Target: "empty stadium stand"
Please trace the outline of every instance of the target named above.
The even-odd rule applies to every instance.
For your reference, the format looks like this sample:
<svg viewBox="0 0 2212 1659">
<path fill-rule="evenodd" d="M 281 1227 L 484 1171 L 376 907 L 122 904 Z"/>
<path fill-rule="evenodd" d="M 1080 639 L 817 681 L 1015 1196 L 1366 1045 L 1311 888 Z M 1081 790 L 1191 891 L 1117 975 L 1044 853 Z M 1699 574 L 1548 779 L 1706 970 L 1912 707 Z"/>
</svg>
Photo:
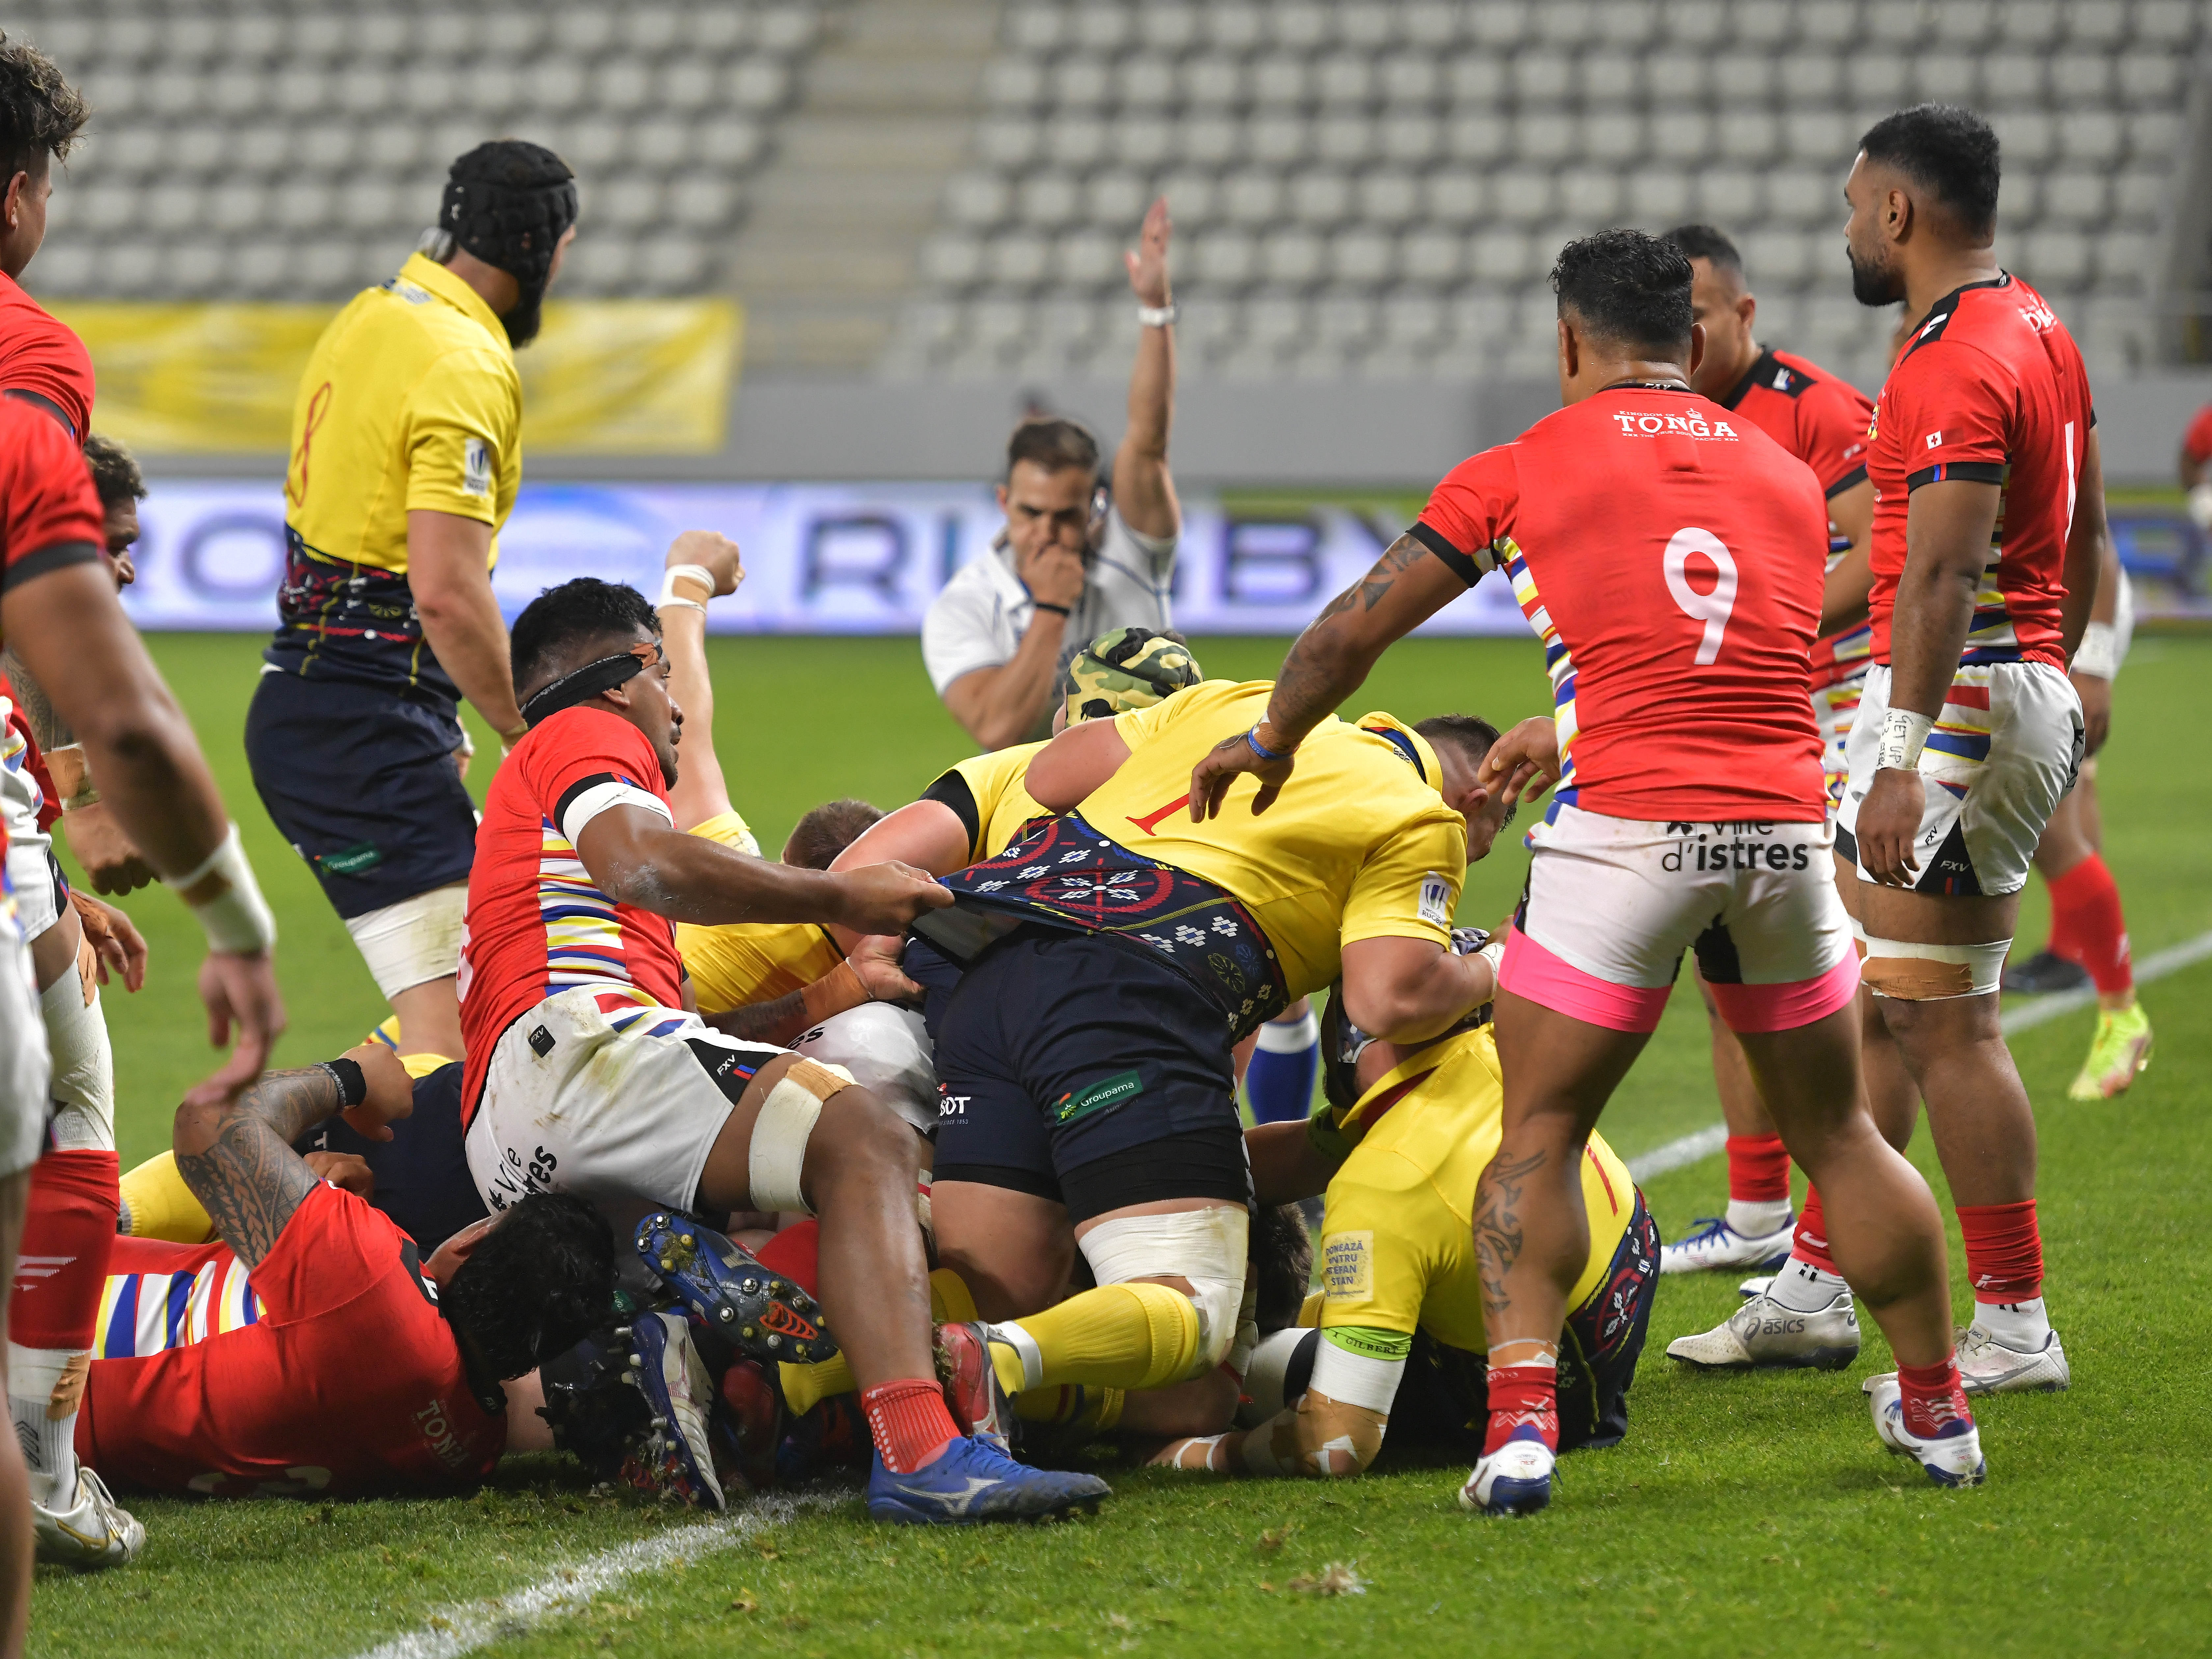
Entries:
<svg viewBox="0 0 2212 1659">
<path fill-rule="evenodd" d="M 1182 350 L 1193 370 L 1241 378 L 1547 376 L 1553 352 L 1546 271 L 1563 240 L 1607 224 L 1711 220 L 1737 236 L 1763 304 L 1763 331 L 1873 384 L 1895 318 L 1852 301 L 1842 248 L 1841 181 L 1860 133 L 1883 112 L 1923 98 L 1967 103 L 1990 114 L 2005 145 L 2001 254 L 2053 299 L 2100 375 L 2141 367 L 2149 334 L 2145 287 L 2183 134 L 2185 95 L 2212 9 L 2192 0 L 1278 0 L 1275 3 L 1019 0 L 1006 10 L 971 166 L 948 185 L 942 217 L 883 368 L 893 375 L 1116 373 L 1129 352 L 1127 295 L 1117 255 L 1153 192 L 1166 192 L 1177 224 Z"/>
<path fill-rule="evenodd" d="M 32 275 L 41 295 L 139 300 L 337 299 L 391 272 L 434 217 L 447 162 L 483 138 L 511 134 L 553 145 L 578 169 L 589 222 L 611 233 L 581 238 L 562 284 L 567 295 L 650 295 L 723 290 L 747 195 L 823 30 L 820 7 L 787 0 L 681 0 L 633 5 L 539 0 L 490 9 L 463 5 L 322 4 L 243 0 L 218 10 L 158 0 L 33 0 L 9 8 L 4 27 L 52 56 L 94 105 L 95 120 L 55 198 L 52 236 Z"/>
</svg>

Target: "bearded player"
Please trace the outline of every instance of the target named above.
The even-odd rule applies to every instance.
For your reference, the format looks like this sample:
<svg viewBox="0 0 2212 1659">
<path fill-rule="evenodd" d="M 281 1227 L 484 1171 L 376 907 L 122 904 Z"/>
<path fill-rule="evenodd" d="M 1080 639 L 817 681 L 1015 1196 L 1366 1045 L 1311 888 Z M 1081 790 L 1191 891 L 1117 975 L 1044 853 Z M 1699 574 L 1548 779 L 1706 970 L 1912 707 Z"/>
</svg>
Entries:
<svg viewBox="0 0 2212 1659">
<path fill-rule="evenodd" d="M 1558 1442 L 1557 1365 L 1568 1296 L 1587 1261 L 1589 1232 L 1579 1175 L 1599 1113 L 1658 1023 L 1683 953 L 1693 948 L 1792 1154 L 1835 1200 L 1834 1249 L 1902 1361 L 1899 1377 L 1875 1403 L 1877 1432 L 1944 1485 L 1978 1482 L 1984 1465 L 1952 1356 L 1942 1226 L 1927 1185 L 1872 1125 L 1859 1088 L 1855 960 L 1847 920 L 1824 867 L 1831 836 L 1808 679 L 1827 538 L 1825 504 L 1813 473 L 1761 432 L 1690 389 L 1704 340 L 1691 315 L 1692 270 L 1680 249 L 1633 230 L 1613 230 L 1567 245 L 1554 268 L 1563 410 L 1449 474 L 1412 530 L 1302 635 L 1258 723 L 1226 734 L 1191 774 L 1192 811 L 1214 810 L 1229 784 L 1256 773 L 1260 811 L 1297 799 L 1302 742 L 1386 649 L 1492 568 L 1504 568 L 1545 650 L 1557 705 L 1553 723 L 1527 722 L 1491 750 L 1481 772 L 1516 798 L 1531 778 L 1558 781 L 1500 969 L 1495 1024 L 1505 1088 L 1503 1135 L 1476 1196 L 1490 1370 L 1488 1434 L 1462 1503 L 1498 1515 L 1547 1504 Z"/>
</svg>

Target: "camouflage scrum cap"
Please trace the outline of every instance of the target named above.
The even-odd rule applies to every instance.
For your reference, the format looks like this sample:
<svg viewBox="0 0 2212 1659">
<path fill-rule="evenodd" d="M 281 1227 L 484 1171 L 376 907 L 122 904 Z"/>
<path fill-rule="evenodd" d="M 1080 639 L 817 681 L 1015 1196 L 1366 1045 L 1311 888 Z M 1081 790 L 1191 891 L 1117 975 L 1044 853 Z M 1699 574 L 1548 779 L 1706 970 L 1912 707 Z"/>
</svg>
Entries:
<svg viewBox="0 0 2212 1659">
<path fill-rule="evenodd" d="M 1176 690 L 1198 684 L 1204 675 L 1186 645 L 1164 634 L 1133 625 L 1097 637 L 1071 662 L 1064 679 L 1068 725 L 1152 706 Z"/>
</svg>

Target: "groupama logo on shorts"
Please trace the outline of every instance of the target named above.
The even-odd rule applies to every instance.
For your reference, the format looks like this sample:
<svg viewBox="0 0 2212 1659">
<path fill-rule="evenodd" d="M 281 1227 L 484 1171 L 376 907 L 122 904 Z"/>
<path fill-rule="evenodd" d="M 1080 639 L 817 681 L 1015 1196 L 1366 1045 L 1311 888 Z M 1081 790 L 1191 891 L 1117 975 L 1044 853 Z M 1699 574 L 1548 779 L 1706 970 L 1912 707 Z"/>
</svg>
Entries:
<svg viewBox="0 0 2212 1659">
<path fill-rule="evenodd" d="M 1054 1123 L 1064 1126 L 1099 1111 L 1126 1103 L 1141 1092 L 1140 1073 L 1133 1069 L 1104 1079 L 1085 1088 L 1065 1094 L 1051 1109 Z"/>
</svg>

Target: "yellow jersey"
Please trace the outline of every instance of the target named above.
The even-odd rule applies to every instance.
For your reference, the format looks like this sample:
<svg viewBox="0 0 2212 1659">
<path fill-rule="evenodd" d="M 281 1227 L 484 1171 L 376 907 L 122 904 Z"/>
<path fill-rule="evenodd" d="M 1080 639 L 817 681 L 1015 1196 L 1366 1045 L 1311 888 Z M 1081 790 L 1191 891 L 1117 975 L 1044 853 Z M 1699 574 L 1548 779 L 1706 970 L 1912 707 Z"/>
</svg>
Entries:
<svg viewBox="0 0 2212 1659">
<path fill-rule="evenodd" d="M 971 862 L 1003 852 L 1036 819 L 1054 816 L 1030 796 L 1024 786 L 1028 764 L 1047 744 L 1042 740 L 987 753 L 956 763 L 924 791 L 921 799 L 936 800 L 955 812 L 969 832 L 968 860 Z"/>
<path fill-rule="evenodd" d="M 1273 683 L 1208 681 L 1115 720 L 1131 755 L 1109 781 L 1076 809 L 1091 829 L 1138 855 L 1171 865 L 1223 889 L 1251 913 L 1275 951 L 1291 1000 L 1325 988 L 1339 975 L 1341 946 L 1369 938 L 1408 936 L 1446 945 L 1466 870 L 1466 823 L 1441 797 L 1439 761 L 1427 741 L 1387 714 L 1369 714 L 1354 725 L 1330 716 L 1304 740 L 1291 781 L 1265 814 L 1251 813 L 1256 779 L 1237 777 L 1216 817 L 1194 823 L 1188 814 L 1190 770 L 1222 738 L 1249 728 L 1264 715 Z"/>
<path fill-rule="evenodd" d="M 835 969 L 844 955 L 827 930 L 810 923 L 762 923 L 713 925 L 678 924 L 676 945 L 692 984 L 695 1002 L 703 1016 L 788 995 Z M 757 856 L 757 842 L 741 816 L 732 811 L 701 822 L 688 832 Z"/>
<path fill-rule="evenodd" d="M 1327 1188 L 1320 1252 L 1320 1328 L 1357 1327 L 1410 1334 L 1419 1329 L 1449 1346 L 1478 1355 L 1486 1352 L 1480 1272 L 1471 1227 L 1476 1186 L 1502 1138 L 1502 1082 L 1492 1032 L 1486 1026 L 1423 1047 L 1366 1091 L 1342 1120 L 1346 1132 L 1360 1138 Z M 1583 1188 L 1590 1238 L 1589 1255 L 1567 1303 L 1577 1310 L 1605 1285 L 1608 1268 L 1633 1216 L 1637 1191 L 1627 1168 L 1595 1131 L 1583 1162 Z"/>
<path fill-rule="evenodd" d="M 325 328 L 312 353 L 295 402 L 286 481 L 287 575 L 279 596 L 280 624 L 266 659 L 285 672 L 458 694 L 425 643 L 407 582 L 407 513 L 431 509 L 499 527 L 512 512 L 520 477 L 520 382 L 502 323 L 483 298 L 449 270 L 418 253 L 390 281 L 357 295 Z"/>
</svg>

